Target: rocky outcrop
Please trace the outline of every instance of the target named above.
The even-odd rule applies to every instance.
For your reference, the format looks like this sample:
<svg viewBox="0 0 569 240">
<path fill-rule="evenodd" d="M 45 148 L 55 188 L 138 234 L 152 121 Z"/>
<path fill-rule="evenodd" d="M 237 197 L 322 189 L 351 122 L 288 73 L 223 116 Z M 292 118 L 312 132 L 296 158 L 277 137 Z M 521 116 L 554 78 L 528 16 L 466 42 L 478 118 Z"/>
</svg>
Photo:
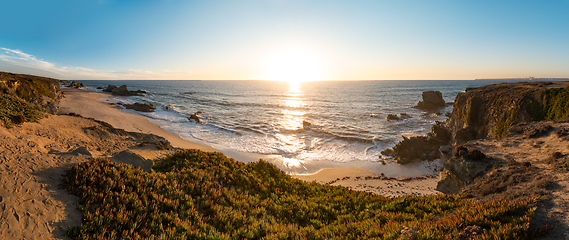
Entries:
<svg viewBox="0 0 569 240">
<path fill-rule="evenodd" d="M 444 100 L 440 91 L 426 91 L 422 93 L 422 95 L 423 100 L 414 107 L 418 109 L 430 111 L 435 110 L 442 108 L 446 106 L 446 104 Z"/>
<path fill-rule="evenodd" d="M 69 82 L 67 83 L 67 87 L 80 88 L 84 87 L 84 84 L 80 82 L 74 81 Z"/>
<path fill-rule="evenodd" d="M 106 92 L 112 92 L 112 90 L 118 88 L 114 85 L 108 85 L 107 88 L 106 88 L 101 91 Z"/>
<path fill-rule="evenodd" d="M 431 128 L 431 132 L 427 136 L 403 137 L 405 139 L 398 143 L 390 150 L 381 151 L 383 155 L 391 156 L 400 164 L 404 164 L 416 161 L 429 160 L 433 160 L 441 156 L 439 149 L 442 145 L 448 144 L 450 140 L 450 133 L 447 129 L 443 127 L 443 123 L 437 122 L 438 123 Z"/>
<path fill-rule="evenodd" d="M 117 88 L 112 89 L 111 92 L 113 95 L 122 96 L 131 96 L 133 95 L 128 89 L 126 85 L 123 85 Z"/>
<path fill-rule="evenodd" d="M 411 118 L 411 116 L 406 113 L 400 113 L 399 115 L 395 114 L 388 114 L 387 118 L 385 118 L 389 121 L 398 121 Z"/>
<path fill-rule="evenodd" d="M 520 123 L 545 120 L 569 120 L 569 110 L 565 106 L 569 106 L 569 82 L 526 82 L 524 83 L 507 83 L 491 85 L 471 89 L 467 89 L 456 97 L 453 110 L 448 121 L 447 126 L 452 133 L 452 144 L 461 144 L 474 139 L 503 137 L 509 134 L 509 128 Z"/>
<path fill-rule="evenodd" d="M 484 153 L 477 149 L 473 148 L 469 149 L 463 146 L 459 146 L 454 149 L 452 157 L 444 162 L 444 168 L 440 175 L 436 190 L 440 191 L 446 194 L 452 194 L 459 193 L 463 188 L 472 183 L 473 183 L 475 178 L 484 175 L 487 167 L 495 162 L 491 159 L 487 159 Z"/>
<path fill-rule="evenodd" d="M 145 112 L 152 112 L 156 110 L 156 107 L 151 104 L 133 103 L 135 104 L 125 104 L 124 106 L 128 109 L 132 109 L 136 111 Z"/>
<path fill-rule="evenodd" d="M 148 92 L 145 91 L 143 90 L 131 91 L 127 89 L 129 88 L 125 85 L 121 85 L 120 87 L 117 87 L 113 85 L 108 85 L 107 88 L 103 89 L 103 92 L 109 92 L 116 96 L 139 96 Z"/>
<path fill-rule="evenodd" d="M 18 97 L 36 105 L 41 107 L 45 107 L 57 103 L 64 96 L 60 89 L 59 80 L 36 76 L 20 74 L 15 74 L 4 72 L 0 72 L 0 93 L 2 93 Z"/>
<path fill-rule="evenodd" d="M 192 114 L 188 119 L 188 120 L 192 121 L 196 123 L 200 123 L 201 122 L 200 119 L 196 113 L 194 114 Z"/>
</svg>

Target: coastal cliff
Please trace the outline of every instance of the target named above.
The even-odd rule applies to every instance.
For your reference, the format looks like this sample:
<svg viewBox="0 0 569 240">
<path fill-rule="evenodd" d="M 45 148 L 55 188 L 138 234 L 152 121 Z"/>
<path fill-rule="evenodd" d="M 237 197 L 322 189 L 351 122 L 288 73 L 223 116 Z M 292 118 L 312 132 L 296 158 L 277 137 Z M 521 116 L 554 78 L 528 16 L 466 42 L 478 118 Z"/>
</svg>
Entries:
<svg viewBox="0 0 569 240">
<path fill-rule="evenodd" d="M 453 110 L 449 119 L 445 124 L 452 134 L 452 139 L 451 143 L 455 145 L 464 143 L 474 139 L 499 138 L 509 134 L 508 129 L 516 124 L 535 121 L 548 120 L 566 120 L 569 116 L 569 87 L 569 82 L 523 82 L 519 83 L 505 83 L 485 86 L 467 90 L 456 97 Z"/>
<path fill-rule="evenodd" d="M 63 98 L 63 94 L 60 89 L 59 80 L 42 77 L 28 75 L 7 73 L 8 72 L 0 72 L 0 126 L 10 127 L 21 124 L 25 122 L 34 122 L 44 117 L 47 111 L 54 113 L 57 109 L 57 103 Z"/>
<path fill-rule="evenodd" d="M 63 98 L 63 94 L 60 89 L 59 80 L 43 77 L 21 74 L 16 74 L 5 72 L 0 72 L 0 92 L 6 94 L 13 96 L 16 96 L 33 104 L 43 107 L 47 107 Z"/>
</svg>

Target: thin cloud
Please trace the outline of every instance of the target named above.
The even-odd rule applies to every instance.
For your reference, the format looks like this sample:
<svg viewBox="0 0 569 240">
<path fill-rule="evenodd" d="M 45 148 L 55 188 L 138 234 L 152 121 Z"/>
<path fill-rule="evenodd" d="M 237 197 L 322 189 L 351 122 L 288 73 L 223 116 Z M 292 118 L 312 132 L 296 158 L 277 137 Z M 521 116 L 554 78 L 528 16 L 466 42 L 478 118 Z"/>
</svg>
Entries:
<svg viewBox="0 0 569 240">
<path fill-rule="evenodd" d="M 97 70 L 82 67 L 66 66 L 60 66 L 54 63 L 49 62 L 18 50 L 16 50 L 0 47 L 0 68 L 3 62 L 9 65 L 17 66 L 20 71 L 32 70 L 32 72 L 42 71 L 55 74 L 54 77 L 69 79 L 98 79 L 102 80 L 109 79 L 135 79 L 139 80 L 176 79 L 188 79 L 189 72 L 177 72 L 165 70 L 163 73 L 156 73 L 151 71 L 134 69 L 129 69 L 117 71 Z"/>
</svg>

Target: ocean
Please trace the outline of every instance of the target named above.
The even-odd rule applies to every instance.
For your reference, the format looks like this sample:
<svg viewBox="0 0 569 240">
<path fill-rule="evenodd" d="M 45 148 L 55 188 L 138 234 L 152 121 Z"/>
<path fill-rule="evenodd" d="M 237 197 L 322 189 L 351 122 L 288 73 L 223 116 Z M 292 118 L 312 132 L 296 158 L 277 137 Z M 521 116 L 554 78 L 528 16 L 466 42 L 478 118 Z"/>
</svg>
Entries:
<svg viewBox="0 0 569 240">
<path fill-rule="evenodd" d="M 100 91 L 97 87 L 106 87 L 110 84 L 118 86 L 125 84 L 129 90 L 144 90 L 149 93 L 143 96 L 121 97 L 109 97 L 105 100 L 123 103 L 149 103 L 156 106 L 156 111 L 148 113 L 134 112 L 150 118 L 151 122 L 190 141 L 210 146 L 231 157 L 237 153 L 253 154 L 253 158 L 262 158 L 273 163 L 287 173 L 296 174 L 309 174 L 327 167 L 359 167 L 398 176 L 408 176 L 428 173 L 433 166 L 402 167 L 388 159 L 381 161 L 380 152 L 393 146 L 405 136 L 424 135 L 436 121 L 444 121 L 452 110 L 452 104 L 436 113 L 429 113 L 413 108 L 421 99 L 423 91 L 441 91 L 446 102 L 452 102 L 456 96 L 467 88 L 509 81 L 507 80 L 459 80 L 355 81 L 327 81 L 294 83 L 267 81 L 234 81 L 123 80 L 104 81 L 81 81 L 89 90 Z M 400 121 L 387 121 L 387 115 L 405 113 L 411 117 Z M 193 114 L 197 114 L 201 121 L 197 123 L 188 119 Z"/>
</svg>

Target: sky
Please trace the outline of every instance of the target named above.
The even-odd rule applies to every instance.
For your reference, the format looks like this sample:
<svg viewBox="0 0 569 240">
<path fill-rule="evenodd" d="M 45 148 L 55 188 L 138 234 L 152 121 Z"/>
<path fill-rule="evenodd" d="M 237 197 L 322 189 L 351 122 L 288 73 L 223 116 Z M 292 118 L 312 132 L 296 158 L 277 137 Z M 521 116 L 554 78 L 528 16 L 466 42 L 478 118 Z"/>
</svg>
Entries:
<svg viewBox="0 0 569 240">
<path fill-rule="evenodd" d="M 320 80 L 398 80 L 504 78 L 515 77 L 569 77 L 569 1 L 501 1 L 377 0 L 279 0 L 239 1 L 137 0 L 0 0 L 0 71 L 38 75 L 64 79 L 171 79 L 194 80 L 272 80 L 295 81 Z"/>
</svg>

